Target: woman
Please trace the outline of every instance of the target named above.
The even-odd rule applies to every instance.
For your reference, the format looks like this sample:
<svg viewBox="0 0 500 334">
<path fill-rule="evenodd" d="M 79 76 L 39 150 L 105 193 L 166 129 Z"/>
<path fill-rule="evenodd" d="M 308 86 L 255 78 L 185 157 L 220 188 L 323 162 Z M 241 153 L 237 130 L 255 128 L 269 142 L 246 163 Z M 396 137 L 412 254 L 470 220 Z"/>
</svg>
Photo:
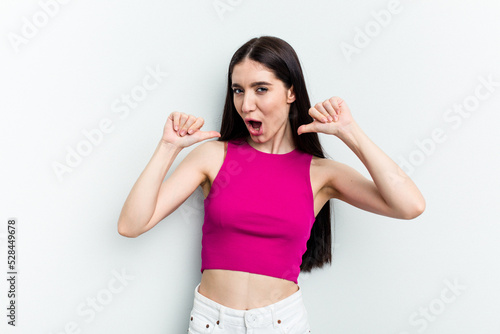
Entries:
<svg viewBox="0 0 500 334">
<path fill-rule="evenodd" d="M 308 271 L 331 261 L 330 199 L 337 198 L 364 210 L 394 218 L 411 219 L 421 214 L 425 207 L 425 201 L 414 183 L 397 165 L 366 136 L 354 120 L 345 101 L 336 96 L 311 107 L 298 57 L 290 45 L 279 38 L 266 36 L 252 39 L 236 51 L 229 64 L 227 93 L 220 133 L 213 131 L 201 131 L 204 119 L 178 112 L 171 113 L 165 125 L 163 135 L 150 161 L 132 189 L 123 207 L 118 224 L 119 233 L 128 237 L 135 237 L 149 230 L 175 210 L 200 186 L 205 194 L 205 220 L 203 225 L 201 282 L 195 289 L 194 305 L 190 316 L 188 333 L 310 333 L 310 328 L 297 279 L 299 271 Z M 355 153 L 367 168 L 373 180 L 369 180 L 349 166 L 325 158 L 317 133 L 337 136 Z M 164 182 L 166 174 L 177 155 L 184 148 L 205 140 L 219 137 L 195 147 Z"/>
</svg>

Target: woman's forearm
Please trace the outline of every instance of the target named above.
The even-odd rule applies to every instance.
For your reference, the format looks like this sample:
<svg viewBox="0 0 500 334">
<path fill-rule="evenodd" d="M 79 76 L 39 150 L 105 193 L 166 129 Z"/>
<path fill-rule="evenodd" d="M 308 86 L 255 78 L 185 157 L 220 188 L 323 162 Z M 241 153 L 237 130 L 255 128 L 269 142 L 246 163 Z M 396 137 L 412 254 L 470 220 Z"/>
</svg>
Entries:
<svg viewBox="0 0 500 334">
<path fill-rule="evenodd" d="M 153 215 L 156 205 L 159 191 L 162 183 L 170 167 L 181 149 L 174 145 L 160 140 L 152 157 L 147 165 L 132 188 L 123 206 L 118 222 L 118 229 L 119 233 L 125 236 L 136 236 L 140 234 Z"/>
<path fill-rule="evenodd" d="M 358 125 L 355 121 L 349 127 L 340 132 L 338 136 L 358 157 L 366 167 L 372 178 L 379 192 L 386 203 L 403 217 L 408 218 L 413 218 L 422 213 L 425 207 L 425 201 L 421 193 L 415 184 L 394 161 L 381 150 L 378 146 L 374 144 Z"/>
</svg>

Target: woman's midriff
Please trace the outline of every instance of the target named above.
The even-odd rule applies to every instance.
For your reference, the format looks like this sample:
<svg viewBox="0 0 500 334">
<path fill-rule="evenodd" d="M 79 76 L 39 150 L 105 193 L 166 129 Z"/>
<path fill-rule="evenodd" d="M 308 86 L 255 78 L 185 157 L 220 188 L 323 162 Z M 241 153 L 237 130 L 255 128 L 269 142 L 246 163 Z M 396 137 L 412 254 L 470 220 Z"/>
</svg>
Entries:
<svg viewBox="0 0 500 334">
<path fill-rule="evenodd" d="M 207 270 L 203 272 L 199 289 L 199 293 L 212 300 L 220 304 L 233 309 L 246 310 L 268 306 L 288 297 L 294 293 L 299 289 L 298 285 L 291 281 L 268 276 L 236 271 L 213 269 Z"/>
</svg>

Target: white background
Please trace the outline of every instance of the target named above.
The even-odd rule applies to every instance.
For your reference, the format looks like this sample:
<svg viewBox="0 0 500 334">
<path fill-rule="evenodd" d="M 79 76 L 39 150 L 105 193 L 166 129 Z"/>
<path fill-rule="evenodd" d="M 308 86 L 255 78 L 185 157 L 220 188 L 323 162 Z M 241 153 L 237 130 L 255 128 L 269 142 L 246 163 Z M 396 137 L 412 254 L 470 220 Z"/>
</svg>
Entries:
<svg viewBox="0 0 500 334">
<path fill-rule="evenodd" d="M 500 4 L 496 1 L 401 1 L 382 28 L 374 17 L 391 6 L 391 1 L 194 1 L 70 1 L 63 4 L 42 0 L 42 4 L 52 3 L 52 16 L 45 15 L 38 1 L 1 0 L 0 9 L 0 157 L 0 258 L 2 271 L 0 283 L 0 333 L 186 333 L 194 288 L 200 281 L 201 228 L 203 219 L 202 196 L 198 190 L 184 205 L 149 232 L 133 240 L 117 234 L 117 220 L 125 198 L 154 151 L 168 113 L 177 110 L 205 117 L 205 129 L 219 130 L 229 60 L 236 49 L 253 36 L 270 35 L 281 37 L 293 45 L 302 62 L 312 104 L 336 95 L 345 99 L 358 123 L 371 139 L 399 164 L 412 163 L 411 176 L 426 197 L 427 209 L 417 220 L 405 221 L 374 215 L 335 200 L 335 246 L 332 266 L 299 277 L 313 333 L 372 334 L 447 334 L 472 333 L 491 334 L 500 332 L 499 205 L 499 170 L 500 46 Z M 7 325 L 7 218 L 18 218 L 18 291 L 16 328 Z M 53 164 L 66 164 L 67 153 L 87 141 L 82 131 L 95 129 L 107 118 L 113 127 L 90 147 L 75 167 L 58 179 Z M 156 67 L 169 74 L 126 115 L 114 112 L 123 95 L 140 92 L 143 79 Z M 329 156 L 369 175 L 356 156 L 337 137 L 319 136 Z M 469 103 L 462 117 L 449 109 Z M 349 56 L 341 49 L 348 44 L 358 50 Z M 371 36 L 363 45 L 360 32 L 368 29 Z M 479 78 L 496 82 L 489 91 Z M 430 143 L 433 133 L 441 133 L 438 143 Z M 119 273 L 126 273 L 123 283 L 113 278 Z M 180 153 L 174 168 L 191 148 Z M 480 100 L 474 97 L 477 89 L 485 97 Z M 26 25 L 37 23 L 34 31 Z"/>
</svg>

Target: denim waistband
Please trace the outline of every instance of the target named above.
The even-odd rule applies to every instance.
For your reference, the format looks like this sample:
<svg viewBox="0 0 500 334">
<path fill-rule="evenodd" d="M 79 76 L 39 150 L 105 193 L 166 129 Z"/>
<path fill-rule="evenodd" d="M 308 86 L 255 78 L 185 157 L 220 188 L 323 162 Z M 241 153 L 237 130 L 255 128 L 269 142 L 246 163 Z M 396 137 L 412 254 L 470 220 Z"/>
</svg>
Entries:
<svg viewBox="0 0 500 334">
<path fill-rule="evenodd" d="M 225 324 L 249 328 L 268 326 L 272 324 L 274 327 L 278 327 L 283 319 L 288 318 L 298 312 L 303 312 L 305 308 L 302 297 L 302 290 L 300 289 L 291 295 L 273 304 L 263 307 L 246 310 L 240 310 L 227 307 L 218 303 L 199 293 L 199 288 L 201 283 L 196 286 L 194 293 L 194 309 L 198 309 L 208 316 L 219 321 L 219 325 L 222 329 Z"/>
</svg>

